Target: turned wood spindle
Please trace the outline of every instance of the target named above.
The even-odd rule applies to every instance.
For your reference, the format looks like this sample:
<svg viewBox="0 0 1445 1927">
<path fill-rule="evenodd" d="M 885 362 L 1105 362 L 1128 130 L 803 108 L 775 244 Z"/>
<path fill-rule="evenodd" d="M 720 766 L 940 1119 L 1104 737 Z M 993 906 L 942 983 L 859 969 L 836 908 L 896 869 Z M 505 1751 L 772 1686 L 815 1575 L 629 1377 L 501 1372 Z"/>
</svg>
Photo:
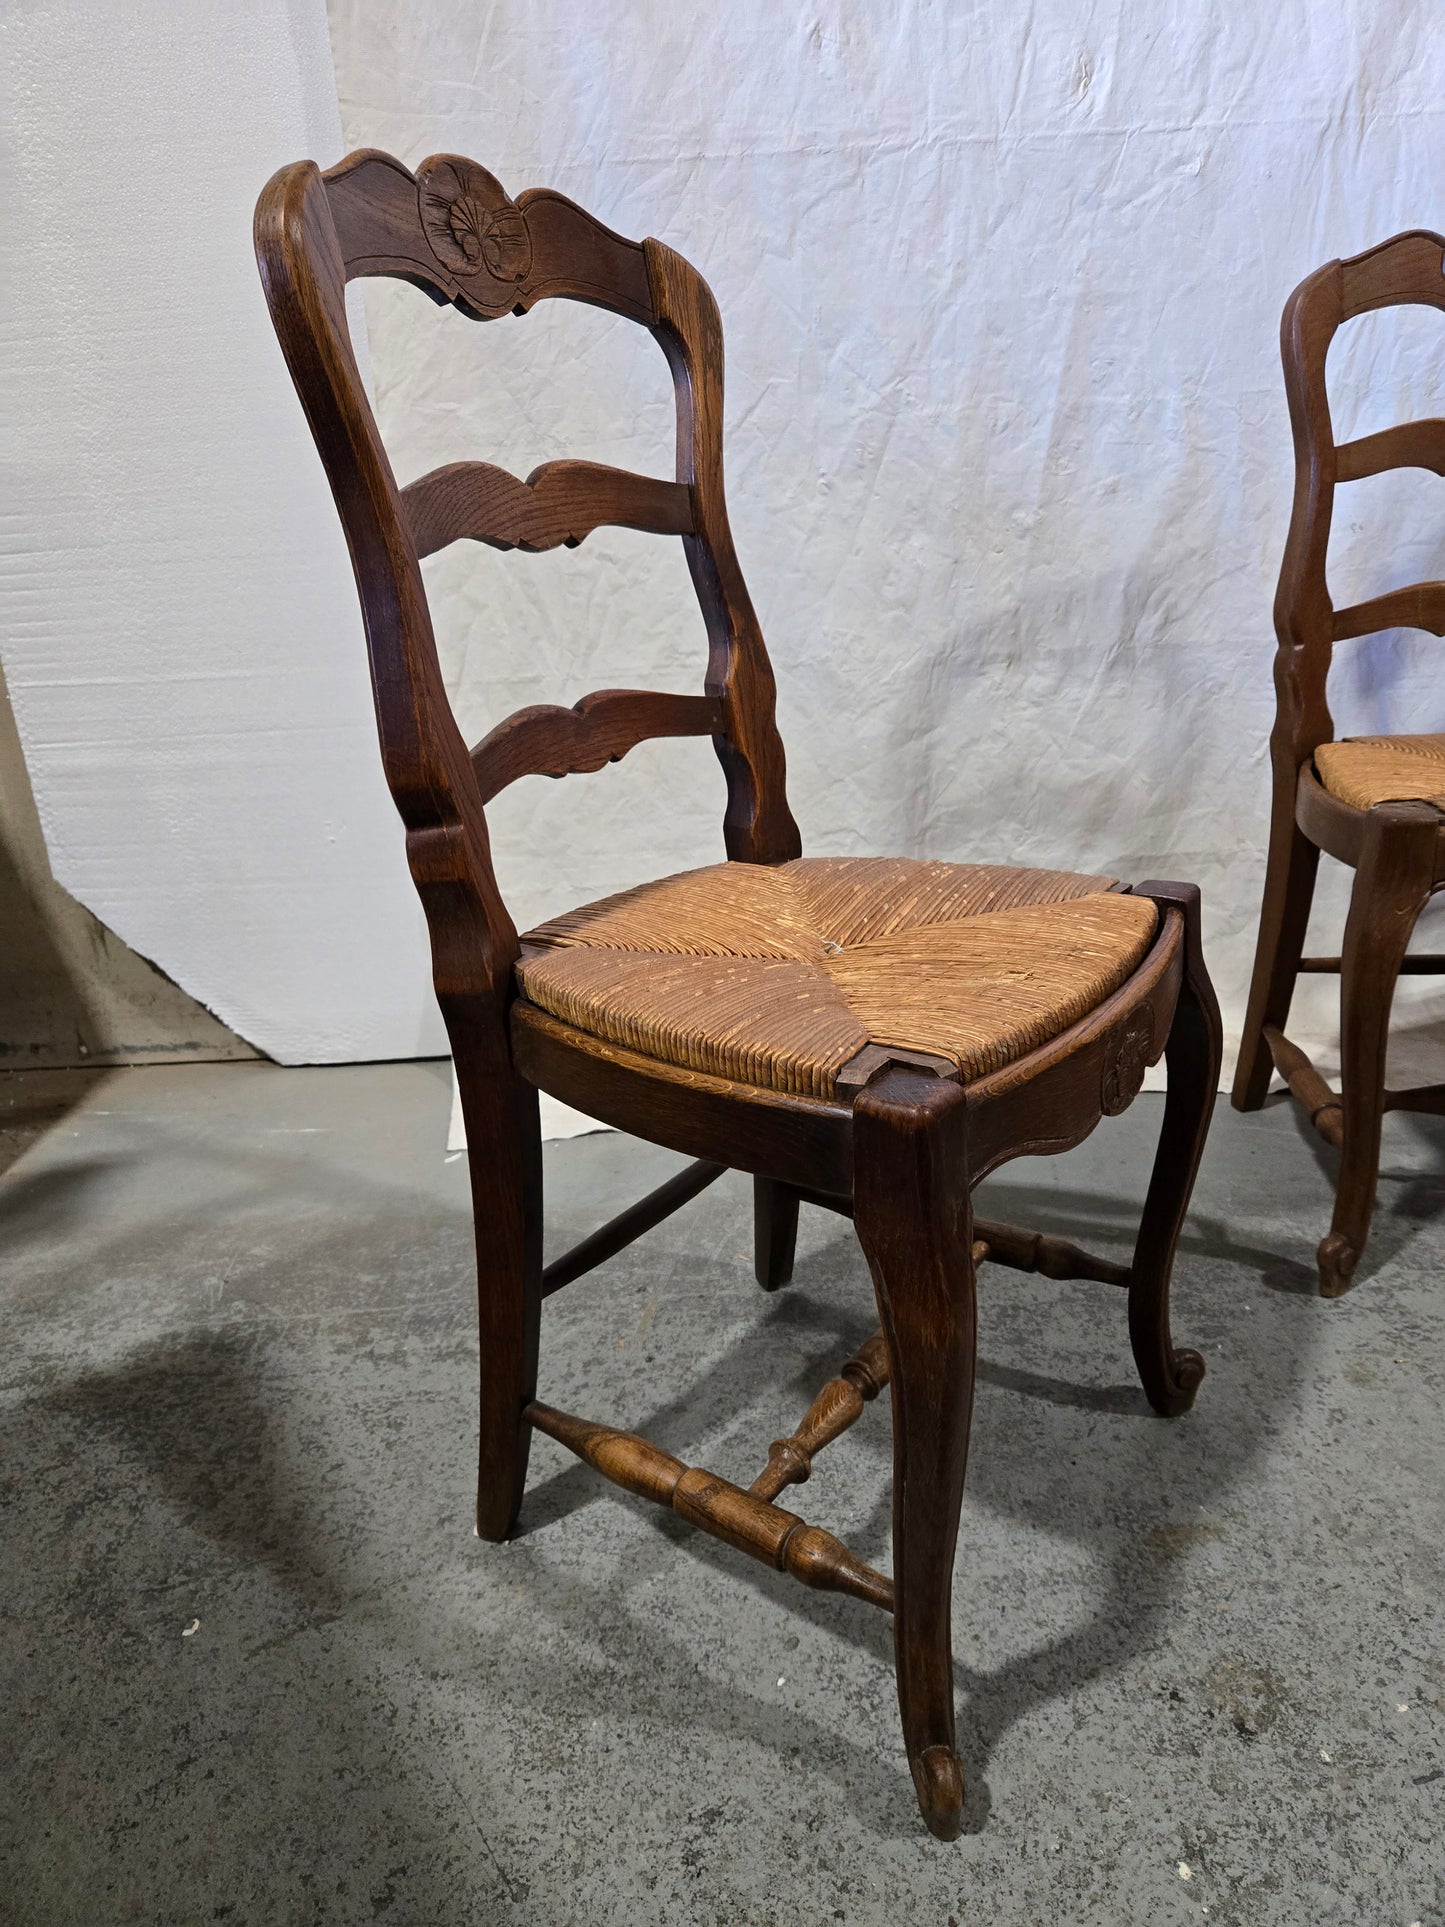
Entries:
<svg viewBox="0 0 1445 1927">
<path fill-rule="evenodd" d="M 691 1468 L 644 1438 L 533 1402 L 525 1410 L 529 1421 L 621 1487 L 673 1509 L 682 1518 L 756 1558 L 816 1588 L 847 1593 L 892 1612 L 893 1581 L 861 1561 L 833 1535 L 702 1468 Z"/>
<path fill-rule="evenodd" d="M 1127 1287 L 1130 1281 L 1130 1267 L 1093 1255 L 1068 1240 L 993 1222 L 976 1221 L 975 1228 L 981 1235 L 982 1257 L 1007 1268 L 1033 1273 L 1055 1280 L 1087 1280 Z M 974 1249 L 975 1263 L 980 1260 L 980 1247 L 976 1244 Z"/>
<path fill-rule="evenodd" d="M 752 1495 L 770 1501 L 788 1485 L 808 1481 L 813 1456 L 855 1423 L 866 1405 L 889 1383 L 890 1367 L 886 1344 L 881 1330 L 872 1334 L 859 1350 L 819 1392 L 796 1431 L 789 1438 L 774 1441 L 769 1448 L 769 1463 L 750 1488 Z"/>
</svg>

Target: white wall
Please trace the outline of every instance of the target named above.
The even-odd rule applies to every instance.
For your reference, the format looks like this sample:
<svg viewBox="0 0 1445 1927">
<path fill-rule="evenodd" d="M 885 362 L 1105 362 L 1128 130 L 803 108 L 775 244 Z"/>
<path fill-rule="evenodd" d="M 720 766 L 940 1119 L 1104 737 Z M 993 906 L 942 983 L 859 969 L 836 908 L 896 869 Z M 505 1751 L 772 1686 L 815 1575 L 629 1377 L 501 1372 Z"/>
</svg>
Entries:
<svg viewBox="0 0 1445 1927">
<path fill-rule="evenodd" d="M 319 0 L 116 14 L 97 4 L 10 14 L 13 335 L 0 386 L 21 412 L 4 653 L 57 873 L 92 909 L 259 1044 L 287 1058 L 398 1054 L 438 1046 L 419 925 L 375 762 L 359 628 L 340 539 L 263 313 L 248 244 L 253 195 L 279 161 L 356 145 L 475 154 L 510 186 L 557 185 L 628 234 L 658 233 L 704 268 L 729 327 L 729 489 L 739 548 L 777 665 L 794 809 L 812 853 L 886 849 L 1198 878 L 1227 1025 L 1238 1027 L 1262 879 L 1273 590 L 1292 478 L 1276 342 L 1280 304 L 1304 272 L 1409 225 L 1443 226 L 1445 40 L 1414 0 L 995 1 L 679 7 L 669 0 L 509 0 L 491 7 L 331 0 L 341 142 Z M 563 303 L 480 328 L 397 286 L 367 290 L 381 417 L 404 481 L 436 461 L 478 455 L 519 471 L 564 453 L 669 471 L 671 412 L 662 358 L 640 329 Z M 449 677 L 469 737 L 513 706 L 628 681 L 695 689 L 704 651 L 678 544 L 601 531 L 575 553 L 507 557 L 469 546 L 428 563 Z M 523 917 L 719 853 L 722 784 L 705 745 L 650 746 L 597 777 L 521 783 L 493 812 L 500 872 Z M 1415 474 L 1361 484 L 1341 506 L 1333 583 L 1344 600 L 1445 570 L 1439 483 Z M 1341 437 L 1441 407 L 1440 316 L 1362 321 L 1336 369 Z M 1344 728 L 1445 728 L 1434 638 L 1348 644 L 1337 679 Z M 1402 1052 L 1419 1068 L 1445 992 L 1410 983 Z M 1300 1031 L 1329 1058 L 1330 986 L 1317 981 Z"/>
<path fill-rule="evenodd" d="M 2 241 L 5 530 L 0 538 L 0 646 L 56 878 L 117 933 L 258 1046 L 285 1061 L 403 1055 L 446 1047 L 430 993 L 422 925 L 379 767 L 349 566 L 330 500 L 266 316 L 251 249 L 250 216 L 259 187 L 279 164 L 309 154 L 329 163 L 342 149 L 323 0 L 187 0 L 187 5 L 23 4 L 3 12 L 7 194 Z"/>
</svg>

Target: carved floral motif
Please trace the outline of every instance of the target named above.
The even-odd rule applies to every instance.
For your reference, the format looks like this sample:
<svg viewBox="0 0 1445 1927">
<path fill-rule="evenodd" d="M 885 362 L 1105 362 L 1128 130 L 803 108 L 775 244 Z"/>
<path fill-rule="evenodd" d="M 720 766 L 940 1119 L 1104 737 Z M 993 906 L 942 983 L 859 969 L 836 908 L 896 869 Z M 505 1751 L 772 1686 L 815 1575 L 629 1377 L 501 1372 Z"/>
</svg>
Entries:
<svg viewBox="0 0 1445 1927">
<path fill-rule="evenodd" d="M 1135 1010 L 1110 1040 L 1102 1077 L 1101 1104 L 1104 1114 L 1114 1116 L 1125 1110 L 1140 1090 L 1151 1051 L 1153 1038 L 1151 1012 L 1146 1007 Z"/>
<path fill-rule="evenodd" d="M 532 244 L 524 215 L 492 174 L 474 163 L 458 159 L 442 159 L 418 175 L 417 184 L 421 222 L 436 259 L 457 275 L 470 276 L 484 271 L 502 282 L 523 282 L 532 264 Z"/>
</svg>

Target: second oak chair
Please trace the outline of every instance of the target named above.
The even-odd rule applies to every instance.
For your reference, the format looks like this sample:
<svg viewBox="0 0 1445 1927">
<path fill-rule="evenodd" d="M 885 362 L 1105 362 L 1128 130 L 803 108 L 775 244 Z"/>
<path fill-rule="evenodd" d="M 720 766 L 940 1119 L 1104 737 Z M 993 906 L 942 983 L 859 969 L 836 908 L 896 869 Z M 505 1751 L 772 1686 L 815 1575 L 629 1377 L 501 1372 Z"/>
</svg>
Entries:
<svg viewBox="0 0 1445 1927">
<path fill-rule="evenodd" d="M 1438 235 L 1409 231 L 1361 255 L 1325 264 L 1295 290 L 1283 312 L 1281 344 L 1296 463 L 1293 510 L 1275 603 L 1277 716 L 1271 738 L 1273 802 L 1267 873 L 1253 978 L 1232 1099 L 1242 1111 L 1261 1106 L 1276 1068 L 1320 1135 L 1341 1153 L 1332 1223 L 1316 1254 L 1321 1294 L 1335 1298 L 1349 1289 L 1365 1246 L 1376 1195 L 1383 1112 L 1392 1109 L 1445 1113 L 1445 1085 L 1391 1091 L 1384 1085 L 1390 1009 L 1399 974 L 1445 972 L 1445 957 L 1405 955 L 1417 918 L 1445 875 L 1445 734 L 1336 740 L 1326 689 L 1335 642 L 1407 626 L 1445 634 L 1445 582 L 1418 583 L 1336 610 L 1327 585 L 1327 553 L 1336 486 L 1397 468 L 1421 467 L 1445 474 L 1445 420 L 1419 419 L 1339 446 L 1334 442 L 1326 380 L 1327 354 L 1337 330 L 1353 317 L 1394 305 L 1417 304 L 1445 309 L 1444 243 Z M 1341 1092 L 1336 1094 L 1284 1029 L 1300 972 L 1340 974 Z M 1308 958 L 1302 955 L 1321 850 L 1355 869 L 1341 956 Z"/>
<path fill-rule="evenodd" d="M 1165 1415 L 1187 1411 L 1205 1370 L 1197 1353 L 1173 1349 L 1167 1313 L 1171 1263 L 1209 1121 L 1219 1062 L 1219 1021 L 1200 953 L 1197 892 L 1183 884 L 1120 886 L 1106 876 L 882 858 L 804 858 L 786 794 L 772 671 L 729 534 L 722 470 L 722 336 L 716 303 L 698 272 L 662 242 L 624 240 L 555 192 L 512 197 L 475 162 L 441 155 L 412 173 L 384 153 L 360 152 L 325 174 L 303 161 L 272 178 L 256 209 L 256 246 L 271 314 L 334 492 L 361 594 L 384 764 L 431 933 L 435 988 L 452 1043 L 467 1132 L 476 1228 L 480 1346 L 479 1531 L 502 1540 L 516 1524 L 534 1429 L 558 1439 L 609 1478 L 808 1584 L 842 1591 L 892 1613 L 904 1740 L 924 1820 L 943 1838 L 960 1830 L 965 1788 L 956 1746 L 950 1631 L 951 1585 L 975 1381 L 975 1271 L 983 1260 L 1122 1288 L 1133 1355 L 1149 1402 Z M 557 1410 L 536 1396 L 541 1301 L 650 1227 L 730 1166 L 756 1179 L 759 1282 L 786 1283 L 800 1198 L 852 1217 L 872 1275 L 881 1326 L 747 1486 L 689 1466 L 640 1437 Z M 649 329 L 673 372 L 677 415 L 676 479 L 652 479 L 579 461 L 549 462 L 524 481 L 466 461 L 397 487 L 371 413 L 347 332 L 345 282 L 361 275 L 396 275 L 475 318 L 496 318 L 558 295 L 604 307 Z M 578 542 L 606 522 L 682 537 L 708 635 L 706 681 L 697 695 L 610 690 L 513 714 L 468 752 L 444 689 L 418 560 L 460 538 L 532 552 Z M 525 775 L 593 771 L 653 736 L 710 737 L 726 775 L 725 862 L 645 885 L 518 934 L 496 887 L 484 808 L 503 787 Z M 1065 1150 L 1129 1104 L 1162 1053 L 1170 1076 L 1162 1133 L 1131 1265 L 1090 1257 L 1067 1242 L 973 1219 L 971 1189 L 1008 1158 Z M 543 1265 L 537 1090 L 699 1161 L 567 1255 Z M 890 1579 L 776 1501 L 886 1383 L 894 1419 L 893 1574 Z"/>
</svg>

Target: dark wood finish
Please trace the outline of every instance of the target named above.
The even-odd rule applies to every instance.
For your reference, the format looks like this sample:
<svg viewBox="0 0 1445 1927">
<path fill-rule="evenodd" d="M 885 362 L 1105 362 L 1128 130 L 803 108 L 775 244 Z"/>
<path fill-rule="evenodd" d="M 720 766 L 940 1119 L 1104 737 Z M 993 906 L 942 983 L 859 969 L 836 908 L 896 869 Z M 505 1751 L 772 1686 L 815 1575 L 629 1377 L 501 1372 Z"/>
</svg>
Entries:
<svg viewBox="0 0 1445 1927">
<path fill-rule="evenodd" d="M 835 1536 L 703 1469 L 689 1467 L 638 1435 L 580 1419 L 539 1403 L 528 1406 L 529 1421 L 623 1488 L 671 1508 L 690 1523 L 815 1588 L 841 1592 L 892 1611 L 894 1587 L 887 1577 L 860 1561 Z"/>
<path fill-rule="evenodd" d="M 974 1264 L 989 1262 L 1056 1281 L 1082 1279 L 1128 1288 L 1131 1267 L 1086 1252 L 1069 1240 L 996 1222 L 974 1218 Z M 799 1187 L 793 1191 L 798 1199 L 852 1220 L 854 1214 L 852 1198 Z"/>
<path fill-rule="evenodd" d="M 476 319 L 524 312 L 544 297 L 567 297 L 602 307 L 651 327 L 657 318 L 643 247 L 621 237 L 561 195 L 548 190 L 527 191 L 513 201 L 490 172 L 462 156 L 437 155 L 424 162 L 414 175 L 389 154 L 362 149 L 326 172 L 325 185 L 338 251 L 347 278 L 382 275 L 408 280 L 439 301 L 449 301 Z"/>
<path fill-rule="evenodd" d="M 1038 1275 L 1054 1281 L 1077 1280 L 1100 1282 L 1127 1288 L 1131 1277 L 1130 1267 L 1089 1254 L 1071 1241 L 990 1221 L 974 1219 L 974 1228 L 978 1244 L 976 1262 L 994 1262 L 1004 1267 Z"/>
<path fill-rule="evenodd" d="M 1264 1032 L 1276 1066 L 1319 1134 L 1337 1151 L 1343 1147 L 1343 1100 L 1331 1089 L 1302 1048 L 1270 1026 Z M 1402 1090 L 1383 1089 L 1381 1106 L 1385 1112 L 1395 1110 L 1434 1115 L 1445 1114 L 1445 1085 L 1431 1085 Z"/>
<path fill-rule="evenodd" d="M 1431 975 L 1445 973 L 1445 955 L 1426 953 L 1418 953 L 1412 956 L 1408 954 L 1401 962 L 1399 975 Z M 1301 958 L 1298 967 L 1300 974 L 1340 974 L 1343 966 L 1342 957 L 1331 957 Z"/>
<path fill-rule="evenodd" d="M 835 1082 L 839 1094 L 852 1097 L 889 1069 L 896 1066 L 914 1067 L 947 1079 L 956 1080 L 959 1074 L 956 1066 L 949 1060 L 931 1053 L 867 1044 L 838 1071 Z"/>
<path fill-rule="evenodd" d="M 484 1540 L 503 1541 L 513 1529 L 525 1486 L 531 1431 L 525 1412 L 536 1391 L 542 1287 L 542 1208 L 540 1138 L 537 1090 L 506 1061 L 503 1035 L 498 1028 L 454 1019 L 449 1026 L 468 1144 L 486 1145 L 488 1155 L 468 1157 L 476 1238 L 479 1326 L 479 1410 L 477 1531 Z"/>
<path fill-rule="evenodd" d="M 1266 1025 L 1263 1034 L 1275 1068 L 1285 1080 L 1292 1094 L 1304 1110 L 1311 1124 L 1328 1143 L 1339 1150 L 1343 1136 L 1343 1112 L 1341 1099 L 1330 1087 L 1303 1050 L 1274 1026 Z"/>
<path fill-rule="evenodd" d="M 569 709 L 556 705 L 535 705 L 515 712 L 496 727 L 472 750 L 472 764 L 481 801 L 485 804 L 522 775 L 540 774 L 558 778 L 567 774 L 595 771 L 620 759 L 643 741 L 656 738 L 712 735 L 722 728 L 721 707 L 716 698 L 644 691 L 608 690 L 594 692 Z"/>
<path fill-rule="evenodd" d="M 838 1376 L 826 1383 L 795 1430 L 788 1438 L 774 1441 L 769 1449 L 769 1464 L 749 1488 L 753 1495 L 771 1501 L 788 1485 L 808 1481 L 814 1456 L 857 1421 L 869 1400 L 873 1400 L 889 1381 L 890 1363 L 886 1341 L 880 1328 L 843 1366 Z"/>
<path fill-rule="evenodd" d="M 1199 890 L 1196 886 L 1154 882 L 1139 886 L 1164 911 L 1172 906 L 1182 913 L 1184 942 L 1183 979 L 1165 1046 L 1168 1086 L 1164 1119 L 1131 1267 L 1129 1289 L 1129 1333 L 1136 1366 L 1153 1409 L 1171 1418 L 1190 1409 L 1205 1373 L 1205 1361 L 1195 1350 L 1174 1350 L 1169 1330 L 1169 1291 L 1174 1256 L 1212 1116 L 1221 1068 L 1222 1038 L 1218 1007 L 1203 959 Z"/>
<path fill-rule="evenodd" d="M 1332 619 L 1333 637 L 1335 641 L 1350 639 L 1387 629 L 1413 627 L 1438 635 L 1445 634 L 1445 583 L 1431 582 L 1411 585 L 1335 612 Z"/>
<path fill-rule="evenodd" d="M 851 1194 L 839 1194 L 810 1187 L 796 1186 L 795 1190 L 800 1202 L 809 1203 L 852 1220 L 853 1212 Z"/>
<path fill-rule="evenodd" d="M 573 1028 L 518 995 L 509 1011 L 515 1062 L 524 1076 L 562 1101 L 617 1128 L 692 1157 L 714 1157 L 735 1169 L 772 1177 L 787 1185 L 849 1194 L 852 1183 L 851 1114 L 847 1106 L 793 1094 L 758 1089 L 653 1060 Z"/>
<path fill-rule="evenodd" d="M 952 1839 L 961 1831 L 965 1788 L 962 1766 L 956 1751 L 951 1640 L 951 1587 L 958 1523 L 967 1461 L 976 1357 L 976 1310 L 966 1093 L 962 1085 L 898 1067 L 863 1090 L 854 1105 L 855 1227 L 870 1268 L 890 1361 L 894 1436 L 893 1532 L 895 1660 L 905 1742 L 923 1820 L 939 1838 Z"/>
<path fill-rule="evenodd" d="M 542 1270 L 541 1293 L 544 1298 L 593 1270 L 680 1209 L 723 1175 L 727 1166 L 698 1159 L 584 1239 Z"/>
<path fill-rule="evenodd" d="M 766 1291 L 776 1291 L 792 1280 L 800 1201 L 797 1190 L 768 1177 L 754 1175 L 755 1274 L 759 1285 Z"/>
<path fill-rule="evenodd" d="M 1412 626 L 1445 635 L 1445 583 L 1416 583 L 1341 610 L 1334 609 L 1327 583 L 1328 547 L 1336 485 L 1404 466 L 1445 471 L 1445 423 L 1434 418 L 1405 424 L 1337 447 L 1333 435 L 1325 376 L 1327 352 L 1339 327 L 1359 314 L 1402 302 L 1445 309 L 1445 244 L 1438 235 L 1410 231 L 1350 260 L 1331 262 L 1303 281 L 1284 308 L 1281 347 L 1295 449 L 1295 498 L 1274 608 L 1278 645 L 1274 668 L 1277 708 L 1271 743 L 1273 798 L 1267 869 L 1254 971 L 1233 1094 L 1237 1109 L 1261 1106 L 1276 1067 L 1326 1139 L 1341 1148 L 1335 1220 L 1318 1253 L 1321 1293 L 1338 1297 L 1354 1278 L 1373 1207 L 1384 1096 L 1383 1055 L 1394 983 L 1402 970 L 1433 971 L 1438 959 L 1405 960 L 1404 949 L 1420 907 L 1445 879 L 1445 822 L 1425 805 L 1387 804 L 1359 811 L 1323 789 L 1314 767 L 1315 752 L 1335 737 L 1327 687 L 1335 643 L 1386 629 Z M 1341 972 L 1342 1093 L 1337 1099 L 1286 1032 L 1296 978 L 1301 972 L 1337 969 Z M 1356 870 L 1344 950 L 1339 960 L 1301 957 L 1321 850 Z"/>
<path fill-rule="evenodd" d="M 785 757 L 775 721 L 775 685 L 767 653 L 732 541 L 723 485 L 723 357 L 721 321 L 713 295 L 698 271 L 665 245 L 649 239 L 644 245 L 657 319 L 654 331 L 672 369 L 677 401 L 677 480 L 691 488 L 695 532 L 682 539 L 710 642 L 706 690 L 724 703 L 725 728 L 714 738 L 729 786 L 723 833 L 730 859 L 774 863 L 800 855 L 801 838 L 785 798 Z"/>
<path fill-rule="evenodd" d="M 1403 1090 L 1386 1089 L 1383 1095 L 1385 1111 L 1397 1110 L 1434 1115 L 1445 1115 L 1445 1085 L 1432 1085 Z"/>
<path fill-rule="evenodd" d="M 474 461 L 446 465 L 409 484 L 401 493 L 402 507 L 420 559 L 465 538 L 497 549 L 539 553 L 558 546 L 576 547 L 599 526 L 610 525 L 663 534 L 691 534 L 693 525 L 690 490 L 685 486 L 587 462 L 566 460 L 545 463 L 521 481 L 503 469 Z"/>
<path fill-rule="evenodd" d="M 1086 1252 L 1069 1240 L 996 1222 L 974 1218 L 974 1265 L 987 1262 L 1054 1280 L 1089 1280 L 1128 1288 L 1131 1267 Z M 793 1194 L 800 1200 L 850 1219 L 854 1216 L 852 1198 L 809 1189 L 796 1189 Z"/>
<path fill-rule="evenodd" d="M 833 1100 L 797 1097 L 667 1065 L 585 1034 L 530 1003 L 515 987 L 520 940 L 495 882 L 484 805 L 517 776 L 597 769 L 652 736 L 709 734 L 726 776 L 725 853 L 735 861 L 780 863 L 801 850 L 787 801 L 772 670 L 732 543 L 722 479 L 722 336 L 715 301 L 695 269 L 658 241 L 630 242 L 546 190 L 510 196 L 486 169 L 448 155 L 411 172 L 386 155 L 365 151 L 324 175 L 308 162 L 281 170 L 260 196 L 256 246 L 271 314 L 337 501 L 362 602 L 383 760 L 432 939 L 435 988 L 452 1042 L 467 1128 L 477 1239 L 482 1406 L 477 1523 L 486 1538 L 503 1538 L 517 1521 L 532 1430 L 544 1430 L 618 1483 L 802 1580 L 892 1609 L 904 1736 L 922 1813 L 936 1834 L 956 1834 L 964 1805 L 952 1699 L 949 1592 L 968 1442 L 975 1350 L 975 1267 L 987 1258 L 1043 1274 L 1129 1285 L 1130 1332 L 1145 1391 L 1161 1410 L 1181 1410 L 1193 1388 L 1191 1354 L 1173 1351 L 1166 1326 L 1169 1271 L 1208 1113 L 1204 1097 L 1219 1028 L 1198 952 L 1197 898 L 1173 885 L 1150 886 L 1160 914 L 1152 946 L 1124 984 L 1060 1036 L 967 1086 L 951 1060 L 870 1045 L 846 1068 Z M 627 1433 L 565 1414 L 535 1398 L 540 1302 L 641 1234 L 726 1168 L 754 1175 L 757 1277 L 770 1290 L 789 1277 L 801 1198 L 853 1216 L 873 1279 L 882 1329 L 825 1390 L 749 1492 Z M 666 483 L 580 463 L 547 464 L 526 481 L 467 462 L 398 490 L 360 382 L 346 326 L 345 281 L 374 273 L 401 277 L 472 318 L 491 319 L 557 296 L 590 302 L 649 327 L 672 369 L 677 417 L 676 479 Z M 581 540 L 604 521 L 677 534 L 683 542 L 709 639 L 701 694 L 599 690 L 569 709 L 540 706 L 508 718 L 469 754 L 445 699 L 419 559 L 456 538 L 537 551 Z M 1064 1150 L 1127 1106 L 1162 1053 L 1172 1089 L 1134 1266 L 1127 1269 L 1026 1230 L 970 1223 L 970 1188 L 1008 1158 Z M 698 1161 L 543 1270 L 537 1089 Z M 888 1383 L 894 1431 L 894 1583 L 857 1560 L 839 1541 L 772 1502 Z"/>
<path fill-rule="evenodd" d="M 1445 419 L 1430 418 L 1397 425 L 1383 431 L 1336 447 L 1336 482 L 1363 479 L 1394 468 L 1420 467 L 1445 477 Z"/>
<path fill-rule="evenodd" d="M 1324 789 L 1311 762 L 1300 770 L 1296 795 L 1295 813 L 1297 831 L 1316 856 L 1322 851 L 1353 867 L 1357 866 L 1363 831 L 1363 813 Z M 1299 938 L 1302 944 L 1304 931 L 1301 925 Z"/>
<path fill-rule="evenodd" d="M 1375 1199 L 1383 1109 L 1389 1015 L 1400 963 L 1419 914 L 1431 895 L 1439 817 L 1427 804 L 1380 804 L 1365 815 L 1364 844 L 1346 925 L 1341 982 L 1341 1079 L 1343 1131 L 1336 1200 L 1330 1232 L 1318 1249 L 1321 1293 L 1340 1297 L 1349 1287 L 1367 1236 Z"/>
<path fill-rule="evenodd" d="M 1141 1088 L 1145 1069 L 1162 1055 L 1183 981 L 1184 931 L 1182 911 L 1172 905 L 1163 912 L 1156 941 L 1129 981 L 1094 1011 L 1056 1039 L 970 1086 L 970 1165 L 975 1184 L 1004 1162 L 1023 1155 L 1052 1155 L 1073 1148 L 1090 1134 L 1104 1115 L 1118 1115 L 1126 1090 L 1131 1098 Z"/>
</svg>

